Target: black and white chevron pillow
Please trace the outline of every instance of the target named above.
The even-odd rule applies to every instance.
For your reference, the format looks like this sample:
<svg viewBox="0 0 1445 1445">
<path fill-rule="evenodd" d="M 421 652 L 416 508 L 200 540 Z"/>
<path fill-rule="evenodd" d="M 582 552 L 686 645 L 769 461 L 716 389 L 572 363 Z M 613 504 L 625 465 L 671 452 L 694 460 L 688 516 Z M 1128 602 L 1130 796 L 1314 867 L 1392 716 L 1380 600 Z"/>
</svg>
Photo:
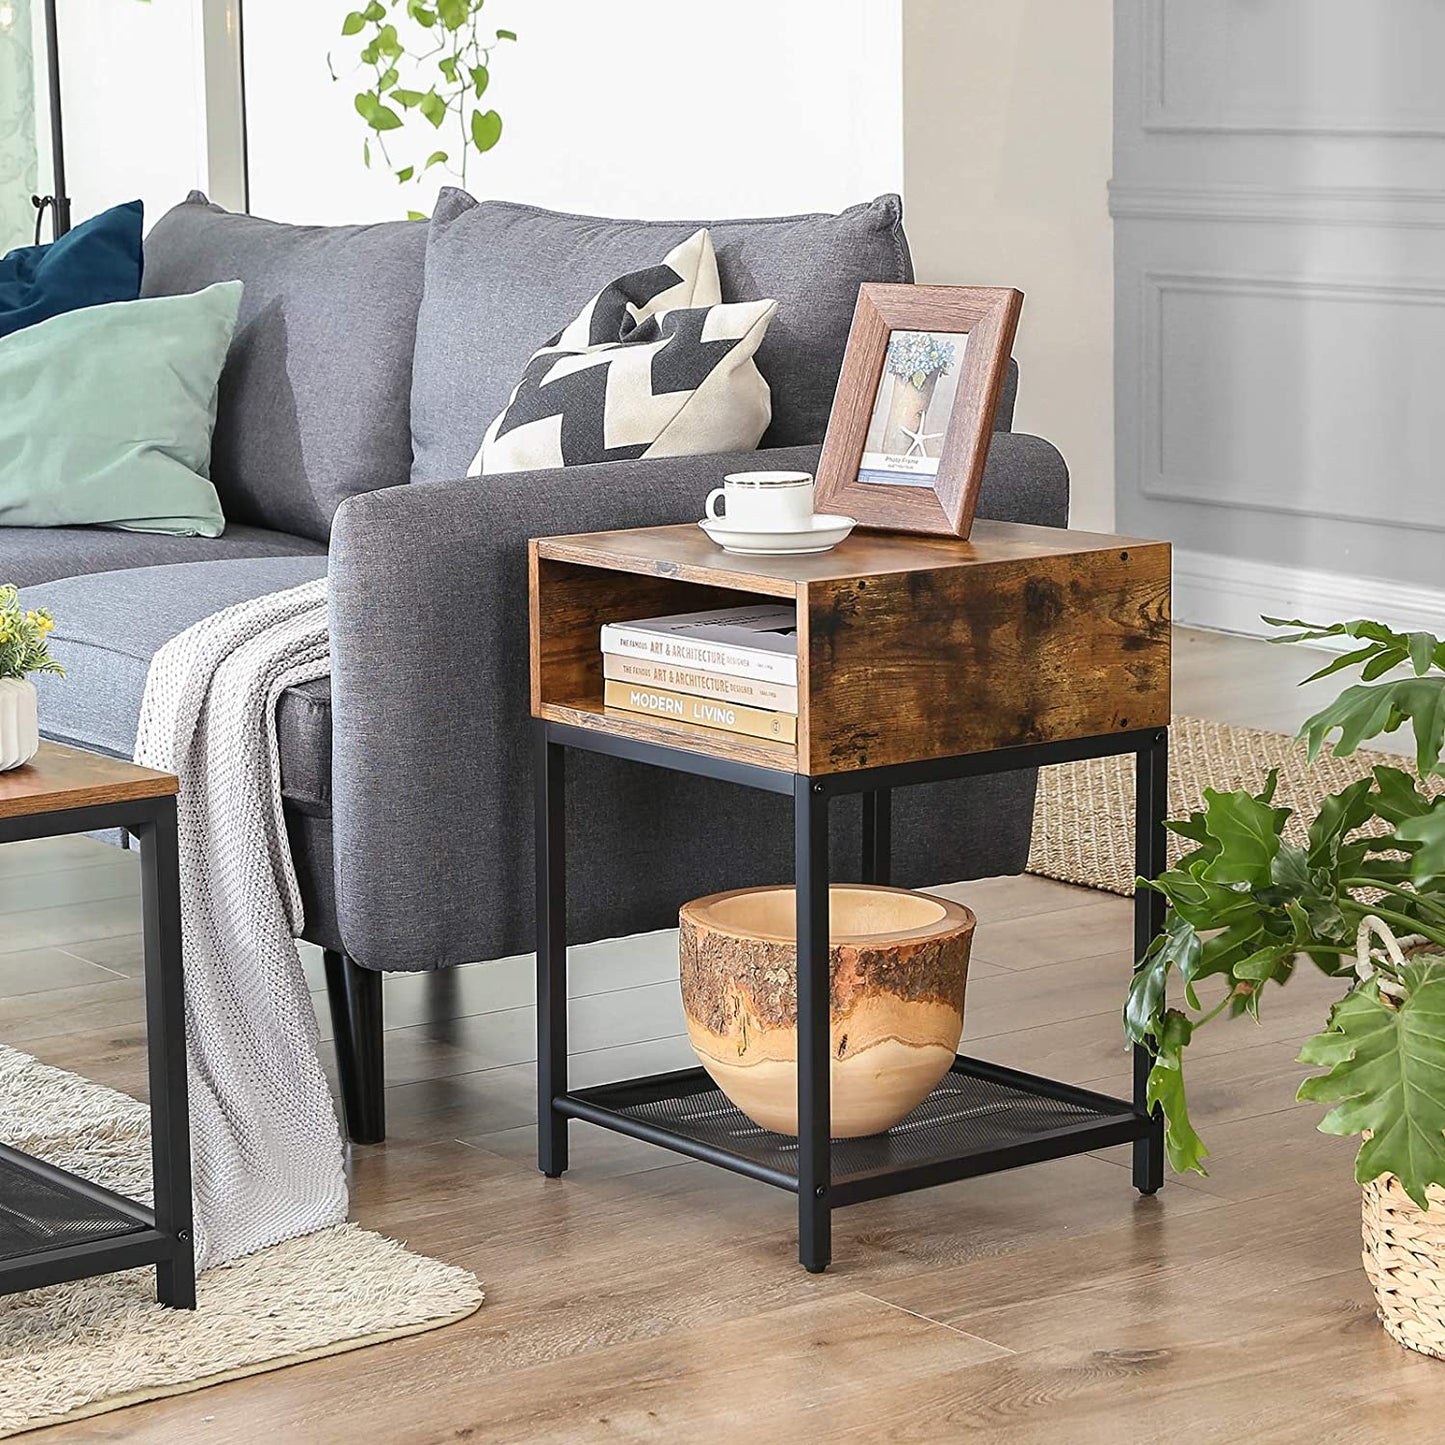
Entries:
<svg viewBox="0 0 1445 1445">
<path fill-rule="evenodd" d="M 565 329 L 533 354 L 505 410 L 490 424 L 468 474 L 475 476 L 635 458 L 750 450 L 756 448 L 771 419 L 771 393 L 753 358 L 778 305 L 772 300 L 723 304 L 710 234 L 703 228 L 672 250 L 660 265 L 625 275 L 604 288 Z"/>
</svg>

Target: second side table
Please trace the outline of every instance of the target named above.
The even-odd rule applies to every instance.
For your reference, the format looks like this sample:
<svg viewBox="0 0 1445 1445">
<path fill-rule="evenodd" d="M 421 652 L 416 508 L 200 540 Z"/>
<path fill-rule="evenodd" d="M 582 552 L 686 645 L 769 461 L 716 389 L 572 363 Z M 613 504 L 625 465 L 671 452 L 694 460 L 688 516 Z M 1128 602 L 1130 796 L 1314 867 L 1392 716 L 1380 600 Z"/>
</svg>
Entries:
<svg viewBox="0 0 1445 1445">
<path fill-rule="evenodd" d="M 845 794 L 863 795 L 863 882 L 889 882 L 890 799 L 895 788 L 1115 754 L 1135 754 L 1137 871 L 1152 877 L 1164 863 L 1167 736 L 1170 706 L 1170 549 L 1165 543 L 980 521 L 969 542 L 859 533 L 827 555 L 765 558 L 724 555 L 695 527 L 667 527 L 535 540 L 531 545 L 532 710 L 536 729 L 539 1165 L 551 1177 L 566 1171 L 568 1121 L 577 1118 L 728 1169 L 798 1195 L 799 1261 L 814 1273 L 830 1264 L 832 1210 L 869 1199 L 1132 1141 L 1134 1187 L 1153 1194 L 1164 1182 L 1163 1124 L 1146 1104 L 1147 1053 L 1135 1052 L 1133 1098 L 1120 1099 L 960 1055 L 936 1090 L 899 1126 L 875 1137 L 835 1140 L 830 1135 L 828 890 L 830 802 Z M 578 1090 L 568 1083 L 566 913 L 565 758 L 575 748 L 793 797 L 798 957 L 798 1139 L 772 1134 L 749 1122 L 698 1068 Z M 794 602 L 798 617 L 799 736 L 796 745 L 748 738 L 605 708 L 599 641 L 602 623 L 756 601 L 759 596 Z M 1134 903 L 1136 957 L 1162 922 L 1163 898 L 1140 889 Z"/>
</svg>

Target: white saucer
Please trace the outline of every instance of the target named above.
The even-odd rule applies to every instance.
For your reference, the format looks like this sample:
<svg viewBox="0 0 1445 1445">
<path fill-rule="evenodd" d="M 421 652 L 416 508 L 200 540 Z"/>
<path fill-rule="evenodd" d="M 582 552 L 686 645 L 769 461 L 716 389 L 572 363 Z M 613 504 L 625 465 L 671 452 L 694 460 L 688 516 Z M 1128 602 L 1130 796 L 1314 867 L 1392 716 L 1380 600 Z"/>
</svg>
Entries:
<svg viewBox="0 0 1445 1445">
<path fill-rule="evenodd" d="M 804 527 L 796 530 L 769 532 L 731 529 L 725 520 L 702 519 L 698 524 L 711 540 L 728 552 L 746 555 L 802 555 L 826 552 L 842 542 L 857 524 L 855 519 L 840 515 L 814 514 Z"/>
</svg>

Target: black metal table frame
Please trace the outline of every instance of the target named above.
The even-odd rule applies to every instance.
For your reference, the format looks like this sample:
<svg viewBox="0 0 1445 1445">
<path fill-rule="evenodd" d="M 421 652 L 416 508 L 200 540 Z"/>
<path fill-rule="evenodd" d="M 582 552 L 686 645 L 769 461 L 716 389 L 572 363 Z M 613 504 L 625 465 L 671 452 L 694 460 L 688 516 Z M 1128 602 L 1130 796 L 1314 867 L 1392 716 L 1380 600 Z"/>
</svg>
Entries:
<svg viewBox="0 0 1445 1445">
<path fill-rule="evenodd" d="M 831 1258 L 831 1211 L 847 1204 L 1123 1143 L 1133 1144 L 1133 1185 L 1145 1195 L 1162 1187 L 1165 1157 L 1162 1117 L 1148 1109 L 1145 1090 L 1151 1061 L 1143 1047 L 1133 1050 L 1133 1100 L 1119 1100 L 960 1055 L 954 1071 L 1003 1081 L 1048 1098 L 1115 1110 L 1114 1116 L 961 1158 L 939 1159 L 837 1181 L 832 1178 L 828 921 L 829 805 L 836 796 L 862 794 L 862 882 L 889 883 L 891 874 L 891 793 L 894 788 L 1132 753 L 1136 760 L 1135 859 L 1139 875 L 1153 878 L 1165 862 L 1167 729 L 1155 728 L 818 776 L 791 773 L 540 718 L 534 722 L 537 909 L 539 1168 L 556 1178 L 568 1168 L 568 1120 L 579 1118 L 798 1193 L 799 1260 L 811 1273 L 826 1270 Z M 798 954 L 798 1161 L 796 1175 L 621 1112 L 630 1101 L 698 1093 L 715 1087 L 701 1068 L 575 1092 L 568 1086 L 565 757 L 569 747 L 793 796 Z M 1134 900 L 1134 957 L 1140 957 L 1163 921 L 1164 899 L 1152 890 L 1139 889 Z"/>
<path fill-rule="evenodd" d="M 0 1161 L 106 1212 L 132 1222 L 134 1227 L 106 1238 L 62 1245 L 0 1261 L 0 1295 L 146 1266 L 155 1266 L 158 1301 L 173 1308 L 196 1308 L 184 996 L 181 950 L 176 799 L 168 795 L 0 819 L 0 844 L 119 827 L 127 829 L 140 842 L 146 1012 L 154 1204 L 151 1208 L 16 1150 L 0 1145 Z"/>
</svg>

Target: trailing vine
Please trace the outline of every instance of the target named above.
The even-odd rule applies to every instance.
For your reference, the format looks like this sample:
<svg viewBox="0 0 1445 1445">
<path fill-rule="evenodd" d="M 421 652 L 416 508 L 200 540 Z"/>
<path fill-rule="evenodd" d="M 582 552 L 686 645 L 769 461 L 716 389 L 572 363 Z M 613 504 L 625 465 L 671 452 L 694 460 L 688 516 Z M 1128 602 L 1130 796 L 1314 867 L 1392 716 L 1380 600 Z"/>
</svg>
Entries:
<svg viewBox="0 0 1445 1445">
<path fill-rule="evenodd" d="M 517 40 L 509 29 L 482 29 L 481 16 L 487 0 L 370 0 L 363 8 L 350 11 L 342 21 L 341 36 L 360 45 L 350 76 L 369 71 L 368 84 L 354 95 L 355 108 L 370 132 L 363 142 L 363 162 L 370 168 L 377 153 L 402 185 L 417 182 L 439 165 L 465 187 L 469 156 L 489 151 L 501 140 L 503 118 L 483 100 L 490 86 L 492 53 L 500 43 Z M 391 151 L 401 132 L 422 121 L 436 133 L 434 148 L 422 159 L 396 158 Z M 332 63 L 332 80 L 342 79 Z"/>
</svg>

